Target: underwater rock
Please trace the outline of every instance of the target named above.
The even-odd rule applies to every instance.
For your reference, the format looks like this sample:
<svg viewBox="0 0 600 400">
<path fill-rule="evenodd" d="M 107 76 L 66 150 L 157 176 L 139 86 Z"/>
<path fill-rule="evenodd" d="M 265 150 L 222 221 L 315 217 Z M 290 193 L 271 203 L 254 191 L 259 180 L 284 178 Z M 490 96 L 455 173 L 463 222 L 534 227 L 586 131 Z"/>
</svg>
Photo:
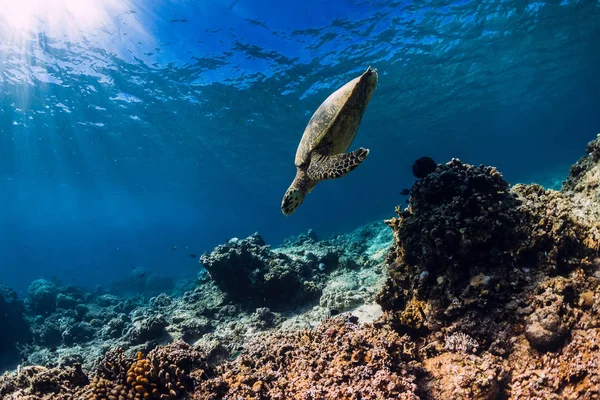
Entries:
<svg viewBox="0 0 600 400">
<path fill-rule="evenodd" d="M 59 293 L 58 286 L 53 282 L 42 279 L 34 280 L 29 286 L 28 291 L 28 296 L 26 300 L 26 304 L 29 310 L 40 315 L 48 315 L 56 309 L 56 299 Z"/>
<path fill-rule="evenodd" d="M 93 338 L 96 333 L 96 329 L 90 324 L 85 322 L 76 322 L 63 331 L 62 336 L 63 342 L 67 345 L 71 345 L 75 343 L 83 343 L 89 341 Z"/>
<path fill-rule="evenodd" d="M 37 344 L 43 346 L 52 347 L 56 346 L 60 344 L 62 340 L 62 333 L 63 331 L 56 321 L 52 320 L 47 320 L 47 321 L 37 324 L 34 329 L 34 333 L 35 339 Z"/>
<path fill-rule="evenodd" d="M 12 289 L 5 285 L 0 284 L 0 325 L 2 328 L 2 333 L 0 343 L 0 369 L 5 365 L 17 360 L 18 351 L 15 346 L 18 343 L 23 344 L 30 340 L 31 336 L 30 328 L 24 316 L 25 308 L 23 301 L 19 300 L 16 292 Z"/>
<path fill-rule="evenodd" d="M 594 399 L 600 397 L 600 327 L 583 330 L 573 330 L 567 343 L 560 351 L 540 354 L 531 352 L 529 345 L 524 339 L 516 340 L 514 344 L 514 350 L 508 359 L 512 370 L 505 394 L 507 399 L 539 399 L 562 400 Z"/>
<path fill-rule="evenodd" d="M 572 204 L 572 212 L 585 226 L 588 232 L 585 241 L 586 246 L 600 252 L 600 229 L 597 224 L 600 218 L 600 133 L 596 139 L 588 143 L 586 150 L 587 155 L 581 158 L 576 164 L 571 167 L 569 175 L 563 185 L 563 192 L 570 197 Z"/>
<path fill-rule="evenodd" d="M 204 334 L 211 330 L 211 325 L 208 319 L 204 317 L 192 317 L 190 318 L 182 319 L 177 325 L 181 335 L 182 340 L 188 343 L 190 343 L 200 338 Z"/>
<path fill-rule="evenodd" d="M 294 260 L 285 254 L 272 251 L 257 233 L 243 240 L 231 241 L 223 245 L 218 246 L 210 253 L 205 253 L 201 256 L 200 260 L 216 284 L 231 298 L 239 304 L 247 308 L 254 308 L 264 306 L 279 310 L 316 298 L 320 292 L 322 275 L 318 269 L 311 268 L 309 264 Z"/>
<path fill-rule="evenodd" d="M 373 303 L 375 295 L 381 288 L 385 279 L 385 276 L 380 268 L 372 267 L 364 267 L 357 269 L 351 268 L 345 269 L 341 268 L 330 275 L 319 302 L 320 306 L 330 310 L 336 310 L 339 312 L 350 311 L 366 303 Z"/>
<path fill-rule="evenodd" d="M 124 314 L 121 314 L 119 317 L 113 318 L 108 321 L 101 329 L 100 335 L 103 339 L 107 339 L 111 338 L 115 339 L 121 337 L 128 321 L 128 320 Z"/>
<path fill-rule="evenodd" d="M 597 168 L 600 161 L 600 133 L 598 137 L 588 143 L 585 149 L 586 155 L 579 160 L 574 164 L 570 168 L 569 174 L 567 178 L 563 183 L 563 191 L 568 192 L 589 192 L 590 190 L 598 187 L 600 177 L 596 175 L 594 178 L 590 172 L 594 172 Z"/>
<path fill-rule="evenodd" d="M 313 244 L 319 241 L 318 237 L 314 230 L 311 229 L 310 228 L 306 234 L 302 234 L 285 239 L 282 244 L 280 248 L 293 247 L 298 247 L 307 244 Z"/>
<path fill-rule="evenodd" d="M 76 308 L 78 304 L 78 300 L 73 297 L 66 294 L 60 293 L 56 296 L 56 308 L 59 309 L 76 309 Z"/>
<path fill-rule="evenodd" d="M 272 312 L 269 308 L 265 307 L 261 307 L 256 309 L 252 316 L 254 325 L 259 327 L 259 329 L 265 329 L 273 327 L 277 324 L 281 322 L 281 317 Z"/>
<path fill-rule="evenodd" d="M 141 344 L 150 341 L 159 339 L 166 334 L 165 328 L 169 325 L 163 315 L 157 314 L 159 315 L 144 315 L 140 318 L 134 320 L 133 324 L 125 334 L 124 339 L 133 344 Z"/>
</svg>

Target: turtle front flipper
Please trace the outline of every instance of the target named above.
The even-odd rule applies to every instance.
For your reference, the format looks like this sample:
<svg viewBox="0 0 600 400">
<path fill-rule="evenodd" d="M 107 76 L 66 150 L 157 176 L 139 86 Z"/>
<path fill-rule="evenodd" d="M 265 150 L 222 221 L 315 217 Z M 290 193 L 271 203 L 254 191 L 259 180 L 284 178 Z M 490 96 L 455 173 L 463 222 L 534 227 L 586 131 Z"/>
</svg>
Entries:
<svg viewBox="0 0 600 400">
<path fill-rule="evenodd" d="M 369 150 L 362 147 L 352 152 L 319 157 L 312 160 L 307 172 L 310 179 L 317 181 L 342 177 L 359 166 L 369 153 Z"/>
</svg>

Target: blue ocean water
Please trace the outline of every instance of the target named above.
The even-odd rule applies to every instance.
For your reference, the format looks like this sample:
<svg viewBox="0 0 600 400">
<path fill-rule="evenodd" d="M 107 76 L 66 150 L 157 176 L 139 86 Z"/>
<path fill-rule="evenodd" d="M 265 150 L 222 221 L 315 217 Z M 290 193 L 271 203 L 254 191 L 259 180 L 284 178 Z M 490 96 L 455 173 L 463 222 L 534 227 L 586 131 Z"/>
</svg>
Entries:
<svg viewBox="0 0 600 400">
<path fill-rule="evenodd" d="M 138 267 L 175 277 L 192 275 L 200 269 L 197 256 L 232 237 L 244 237 L 258 230 L 271 245 L 312 228 L 321 236 L 347 231 L 364 223 L 389 217 L 404 198 L 398 192 L 412 183 L 411 164 L 425 154 L 442 163 L 455 156 L 468 163 L 495 165 L 511 183 L 536 181 L 548 186 L 558 185 L 585 146 L 600 130 L 600 1 L 327 1 L 281 2 L 261 0 L 178 0 L 128 1 L 100 0 L 86 4 L 73 0 L 36 1 L 23 0 L 0 6 L 0 272 L 3 282 L 23 292 L 32 280 L 40 277 L 93 287 L 126 276 Z M 380 81 L 351 149 L 363 146 L 372 150 L 367 160 L 347 177 L 318 185 L 292 217 L 281 215 L 281 198 L 295 175 L 295 150 L 310 115 L 330 93 L 371 66 L 378 68 Z"/>
</svg>

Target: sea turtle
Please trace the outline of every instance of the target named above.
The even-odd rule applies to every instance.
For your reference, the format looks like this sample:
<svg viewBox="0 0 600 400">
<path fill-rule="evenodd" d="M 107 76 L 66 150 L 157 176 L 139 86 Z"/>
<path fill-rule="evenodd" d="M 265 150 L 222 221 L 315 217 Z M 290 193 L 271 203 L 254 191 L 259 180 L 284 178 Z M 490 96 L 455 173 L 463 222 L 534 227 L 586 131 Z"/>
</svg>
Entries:
<svg viewBox="0 0 600 400">
<path fill-rule="evenodd" d="M 350 153 L 346 153 L 352 143 L 365 110 L 377 85 L 378 79 L 377 70 L 369 67 L 362 75 L 350 81 L 329 96 L 319 107 L 308 122 L 296 152 L 295 163 L 297 170 L 295 178 L 283 197 L 281 208 L 284 215 L 288 216 L 292 214 L 303 201 L 307 193 L 310 193 L 317 183 L 323 180 L 341 177 L 353 170 L 368 156 L 369 150 L 362 147 Z"/>
</svg>

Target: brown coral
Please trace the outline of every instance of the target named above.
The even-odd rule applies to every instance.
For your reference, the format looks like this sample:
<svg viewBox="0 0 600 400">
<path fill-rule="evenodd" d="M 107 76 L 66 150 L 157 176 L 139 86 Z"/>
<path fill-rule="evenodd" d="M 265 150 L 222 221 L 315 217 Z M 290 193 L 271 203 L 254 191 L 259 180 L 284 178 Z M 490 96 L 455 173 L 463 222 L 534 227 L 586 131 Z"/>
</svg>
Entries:
<svg viewBox="0 0 600 400">
<path fill-rule="evenodd" d="M 8 400 L 28 400 L 47 399 L 68 400 L 73 399 L 72 393 L 74 393 L 89 382 L 87 376 L 82 372 L 81 365 L 77 364 L 71 367 L 55 368 L 47 368 L 39 366 L 28 366 L 17 372 L 12 375 L 6 375 L 0 376 L 0 398 Z"/>
<path fill-rule="evenodd" d="M 590 222 L 579 219 L 572 212 L 572 201 L 568 195 L 543 188 L 538 185 L 516 185 L 512 190 L 494 167 L 472 166 L 453 159 L 414 184 L 409 207 L 404 210 L 397 209 L 398 217 L 385 222 L 394 230 L 395 244 L 388 258 L 390 276 L 378 299 L 386 313 L 384 320 L 396 329 L 421 332 L 425 326 L 431 330 L 439 329 L 472 309 L 489 310 L 510 302 L 538 273 L 567 273 L 580 265 L 582 260 L 593 257 L 595 246 L 590 246 Z M 533 329 L 532 335 L 543 330 Z"/>
<path fill-rule="evenodd" d="M 304 331 L 293 334 L 271 334 L 254 342 L 234 361 L 218 368 L 216 376 L 202 383 L 194 399 L 303 399 L 377 399 L 382 398 L 417 399 L 414 368 L 409 361 L 414 356 L 414 344 L 406 338 L 386 329 L 376 329 L 370 325 L 359 325 L 346 315 L 330 319 L 312 331 Z"/>
<path fill-rule="evenodd" d="M 429 327 L 440 325 L 441 321 L 464 312 L 468 307 L 475 306 L 483 308 L 491 301 L 500 301 L 507 298 L 506 287 L 519 281 L 519 275 L 512 273 L 512 250 L 516 248 L 524 233 L 521 229 L 521 215 L 518 210 L 519 201 L 510 191 L 507 183 L 494 167 L 472 166 L 454 158 L 414 184 L 411 190 L 410 206 L 405 210 L 397 209 L 398 217 L 385 222 L 394 230 L 395 244 L 388 258 L 390 276 L 383 291 L 378 295 L 378 301 L 388 313 L 387 318 L 397 330 L 408 327 L 405 321 L 416 321 L 411 325 L 418 329 L 423 324 L 418 320 L 426 320 Z"/>
</svg>

